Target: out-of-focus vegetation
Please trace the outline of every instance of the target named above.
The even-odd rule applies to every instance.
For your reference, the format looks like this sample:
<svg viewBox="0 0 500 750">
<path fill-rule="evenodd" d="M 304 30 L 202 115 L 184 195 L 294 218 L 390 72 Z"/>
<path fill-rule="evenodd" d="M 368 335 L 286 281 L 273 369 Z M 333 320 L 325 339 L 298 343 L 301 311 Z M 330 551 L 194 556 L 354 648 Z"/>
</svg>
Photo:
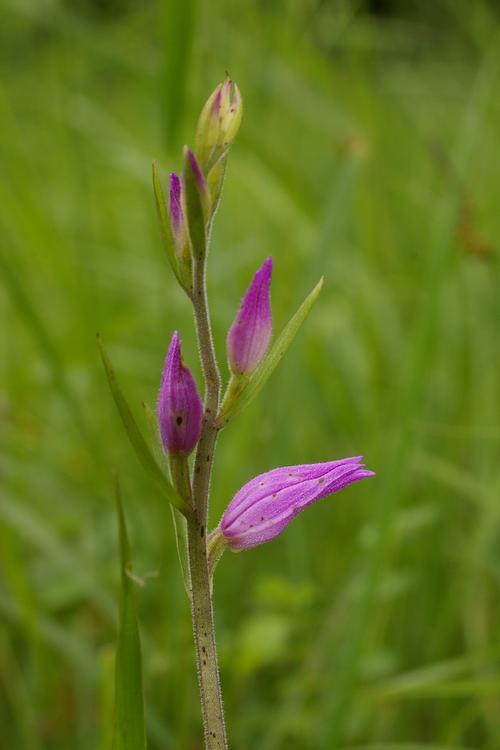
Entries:
<svg viewBox="0 0 500 750">
<path fill-rule="evenodd" d="M 163 173 L 179 166 L 182 141 L 192 142 L 198 109 L 227 69 L 240 85 L 247 109 L 231 158 L 210 261 L 210 288 L 217 348 L 223 364 L 225 335 L 250 275 L 269 253 L 274 256 L 273 307 L 278 330 L 323 272 L 327 279 L 322 296 L 296 343 L 256 403 L 221 436 L 213 488 L 213 523 L 235 491 L 254 474 L 285 463 L 316 461 L 362 453 L 378 476 L 306 512 L 275 543 L 238 555 L 226 554 L 216 573 L 217 620 L 229 730 L 235 750 L 500 748 L 500 422 L 499 348 L 500 40 L 496 3 L 446 0 L 424 3 L 298 0 L 191 0 L 140 3 L 81 0 L 3 0 L 0 9 L 0 747 L 4 750 L 104 750 L 110 747 L 119 570 L 111 471 L 120 473 L 137 576 L 145 582 L 136 590 L 142 632 L 149 745 L 152 750 L 195 750 L 201 743 L 189 613 L 177 562 L 169 510 L 131 452 L 110 398 L 95 344 L 100 331 L 139 419 L 142 399 L 154 404 L 165 351 L 173 328 L 181 330 L 187 361 L 196 369 L 189 306 L 173 282 L 161 246 L 150 182 L 151 160 L 159 159 Z"/>
</svg>

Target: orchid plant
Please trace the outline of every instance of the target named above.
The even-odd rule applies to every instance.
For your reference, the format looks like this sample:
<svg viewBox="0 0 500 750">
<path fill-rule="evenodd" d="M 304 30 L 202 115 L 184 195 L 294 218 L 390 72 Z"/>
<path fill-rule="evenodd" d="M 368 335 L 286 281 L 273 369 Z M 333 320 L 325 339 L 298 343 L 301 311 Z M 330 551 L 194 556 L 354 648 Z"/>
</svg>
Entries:
<svg viewBox="0 0 500 750">
<path fill-rule="evenodd" d="M 287 350 L 321 291 L 322 278 L 272 343 L 272 316 L 270 295 L 273 261 L 270 257 L 264 261 L 252 279 L 228 332 L 226 343 L 229 377 L 224 394 L 213 341 L 206 287 L 207 265 L 212 227 L 221 196 L 228 155 L 241 123 L 243 107 L 239 90 L 228 78 L 215 89 L 203 108 L 197 126 L 194 151 L 185 147 L 182 177 L 171 172 L 167 202 L 156 165 L 153 165 L 153 186 L 164 244 L 172 271 L 192 307 L 204 380 L 204 403 L 192 374 L 182 358 L 180 333 L 173 332 L 162 376 L 155 418 L 151 409 L 144 407 L 158 446 L 153 451 L 143 436 L 122 393 L 102 341 L 98 341 L 111 390 L 130 441 L 143 465 L 153 476 L 172 508 L 184 580 L 191 608 L 206 750 L 222 750 L 228 747 L 221 694 L 213 616 L 212 583 L 215 566 L 225 550 L 239 551 L 268 542 L 279 535 L 292 519 L 311 504 L 373 474 L 363 466 L 361 456 L 318 463 L 275 468 L 248 481 L 229 502 L 216 529 L 208 531 L 210 483 L 217 440 L 222 430 L 242 411 L 259 392 Z M 146 746 L 140 672 L 140 650 L 131 583 L 131 563 L 121 501 L 118 505 L 122 561 L 122 604 L 116 668 L 115 750 L 140 750 Z"/>
</svg>

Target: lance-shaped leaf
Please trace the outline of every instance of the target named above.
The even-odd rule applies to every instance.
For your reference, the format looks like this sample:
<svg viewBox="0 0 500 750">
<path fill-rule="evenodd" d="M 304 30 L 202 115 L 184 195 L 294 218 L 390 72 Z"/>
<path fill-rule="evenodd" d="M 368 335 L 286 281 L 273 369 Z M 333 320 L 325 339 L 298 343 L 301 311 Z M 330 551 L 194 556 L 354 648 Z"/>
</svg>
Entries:
<svg viewBox="0 0 500 750">
<path fill-rule="evenodd" d="M 180 285 L 185 287 L 180 277 L 177 262 L 175 244 L 170 225 L 169 215 L 166 202 L 157 167 L 156 162 L 152 163 L 152 175 L 153 187 L 163 243 L 166 251 L 168 260 L 173 271 Z"/>
<path fill-rule="evenodd" d="M 144 715 L 144 703 L 142 683 L 142 665 L 140 640 L 135 599 L 134 584 L 132 579 L 131 556 L 118 480 L 115 476 L 115 491 L 120 549 L 121 573 L 121 598 L 118 641 L 115 666 L 115 719 L 113 741 L 113 750 L 146 750 L 146 739 Z"/>
<path fill-rule="evenodd" d="M 236 416 L 255 398 L 275 369 L 285 354 L 318 297 L 323 284 L 323 277 L 307 297 L 295 314 L 290 320 L 272 345 L 267 355 L 257 368 L 249 376 L 233 377 L 230 382 L 223 401 L 217 420 L 218 424 L 221 428 L 225 426 Z"/>
<path fill-rule="evenodd" d="M 187 512 L 186 506 L 164 474 L 154 457 L 137 424 L 130 408 L 118 384 L 115 373 L 101 339 L 98 334 L 97 341 L 111 392 L 129 440 L 143 466 L 156 482 L 166 499 L 183 513 Z"/>
</svg>

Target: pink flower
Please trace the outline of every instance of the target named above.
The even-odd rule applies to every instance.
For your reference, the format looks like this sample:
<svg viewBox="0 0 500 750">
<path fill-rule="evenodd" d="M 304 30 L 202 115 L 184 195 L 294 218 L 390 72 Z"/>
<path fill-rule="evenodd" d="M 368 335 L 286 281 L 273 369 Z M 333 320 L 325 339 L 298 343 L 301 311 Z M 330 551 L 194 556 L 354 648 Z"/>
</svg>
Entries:
<svg viewBox="0 0 500 750">
<path fill-rule="evenodd" d="M 362 457 L 358 456 L 330 462 L 277 468 L 256 477 L 242 487 L 232 499 L 222 517 L 218 529 L 228 547 L 235 551 L 255 546 L 271 540 L 278 536 L 293 518 L 311 504 L 353 483 L 374 475 L 372 471 L 365 469 L 361 462 Z"/>
</svg>

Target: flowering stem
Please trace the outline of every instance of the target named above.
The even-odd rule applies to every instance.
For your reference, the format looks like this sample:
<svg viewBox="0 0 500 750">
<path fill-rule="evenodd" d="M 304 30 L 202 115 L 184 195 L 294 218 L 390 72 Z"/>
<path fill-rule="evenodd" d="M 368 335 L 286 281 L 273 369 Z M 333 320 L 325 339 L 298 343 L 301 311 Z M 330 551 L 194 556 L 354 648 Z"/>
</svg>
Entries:
<svg viewBox="0 0 500 750">
<path fill-rule="evenodd" d="M 205 382 L 205 407 L 202 431 L 197 450 L 194 469 L 193 492 L 195 505 L 202 523 L 206 525 L 208 509 L 209 488 L 213 461 L 213 456 L 218 434 L 216 423 L 221 388 L 219 371 L 215 355 L 206 290 L 205 257 L 196 259 L 194 271 L 194 287 L 193 304 L 199 350 Z"/>
<path fill-rule="evenodd" d="M 191 583 L 191 601 L 193 626 L 199 685 L 205 737 L 205 750 L 227 750 L 227 742 L 219 678 L 211 593 L 206 547 L 206 534 L 203 525 L 194 513 L 188 520 L 188 536 Z"/>
<path fill-rule="evenodd" d="M 193 489 L 194 513 L 188 517 L 188 541 L 191 584 L 191 604 L 198 675 L 206 745 L 207 750 L 227 750 L 227 742 L 220 685 L 213 616 L 210 575 L 208 566 L 207 541 L 208 501 L 213 458 L 219 428 L 215 424 L 219 404 L 220 392 L 220 377 L 216 359 L 211 330 L 205 276 L 206 252 L 194 262 L 193 305 L 199 350 L 205 382 L 205 406 L 202 431 L 198 445 L 194 466 Z"/>
</svg>

